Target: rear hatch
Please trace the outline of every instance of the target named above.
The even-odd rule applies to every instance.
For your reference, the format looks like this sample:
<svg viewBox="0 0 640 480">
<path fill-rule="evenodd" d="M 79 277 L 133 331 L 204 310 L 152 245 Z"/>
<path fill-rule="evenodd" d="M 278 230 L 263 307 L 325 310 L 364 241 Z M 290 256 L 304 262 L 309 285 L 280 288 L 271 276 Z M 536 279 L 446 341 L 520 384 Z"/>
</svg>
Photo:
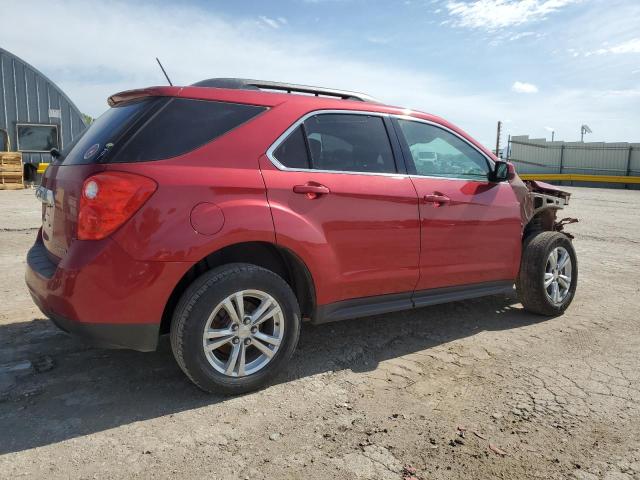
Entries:
<svg viewBox="0 0 640 480">
<path fill-rule="evenodd" d="M 70 244 L 76 235 L 79 203 L 83 182 L 87 177 L 104 170 L 130 136 L 152 112 L 158 110 L 166 99 L 152 98 L 146 98 L 111 108 L 98 119 L 51 163 L 44 174 L 38 196 L 42 202 L 42 236 L 44 245 L 55 262 L 64 257 Z"/>
<path fill-rule="evenodd" d="M 82 196 L 83 184 L 88 178 L 106 170 L 118 170 L 109 166 L 115 163 L 130 163 L 160 160 L 177 157 L 194 150 L 238 127 L 266 110 L 264 106 L 166 96 L 149 96 L 157 93 L 154 89 L 119 93 L 108 100 L 112 107 L 99 118 L 52 163 L 45 173 L 38 194 L 43 203 L 43 220 L 42 235 L 44 244 L 52 260 L 56 263 L 65 256 L 72 241 L 78 238 L 78 219 Z M 90 210 L 87 216 L 94 225 L 104 219 Z M 181 90 L 177 87 L 164 87 L 168 91 L 159 95 L 176 94 Z M 103 204 L 99 206 L 103 213 L 112 206 L 115 212 L 118 207 L 114 204 Z M 110 192 L 122 197 L 121 185 Z M 100 203 L 98 197 L 93 203 Z"/>
</svg>

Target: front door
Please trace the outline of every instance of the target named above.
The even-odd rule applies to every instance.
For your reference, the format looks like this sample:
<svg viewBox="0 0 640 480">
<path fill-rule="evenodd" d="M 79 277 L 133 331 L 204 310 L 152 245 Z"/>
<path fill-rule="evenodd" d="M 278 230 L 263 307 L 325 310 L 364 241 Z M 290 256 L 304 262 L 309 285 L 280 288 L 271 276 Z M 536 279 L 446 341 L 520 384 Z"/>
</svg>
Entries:
<svg viewBox="0 0 640 480">
<path fill-rule="evenodd" d="M 495 183 L 487 181 L 487 175 L 491 166 L 486 156 L 460 136 L 442 127 L 429 123 L 398 118 L 395 122 L 408 163 L 407 167 L 418 194 L 420 205 L 421 237 L 420 275 L 416 290 L 479 284 L 504 280 L 513 281 L 518 271 L 521 247 L 521 221 L 519 204 L 508 182 Z"/>
<path fill-rule="evenodd" d="M 352 113 L 318 113 L 294 125 L 260 161 L 275 226 L 277 243 L 299 255 L 311 271 L 314 279 L 318 304 L 322 305 L 342 300 L 403 292 L 412 292 L 418 279 L 420 232 L 417 195 L 409 176 L 398 170 L 388 134 L 389 124 L 382 116 Z"/>
</svg>

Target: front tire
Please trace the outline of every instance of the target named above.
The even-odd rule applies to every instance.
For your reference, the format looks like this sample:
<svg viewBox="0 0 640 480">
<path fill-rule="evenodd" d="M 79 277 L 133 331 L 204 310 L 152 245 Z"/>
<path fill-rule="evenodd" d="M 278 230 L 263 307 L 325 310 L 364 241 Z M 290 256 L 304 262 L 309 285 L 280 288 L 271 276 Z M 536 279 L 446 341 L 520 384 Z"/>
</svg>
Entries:
<svg viewBox="0 0 640 480">
<path fill-rule="evenodd" d="M 185 374 L 201 389 L 210 393 L 239 394 L 258 389 L 270 381 L 289 361 L 296 347 L 300 331 L 300 312 L 297 300 L 288 284 L 273 272 L 251 264 L 237 263 L 221 266 L 203 274 L 184 292 L 174 312 L 171 329 L 171 344 L 176 361 Z"/>
<path fill-rule="evenodd" d="M 576 254 L 571 241 L 567 236 L 558 232 L 546 231 L 534 234 L 524 242 L 520 270 L 516 285 L 518 296 L 525 309 L 533 313 L 550 316 L 561 315 L 568 307 L 572 301 L 576 290 L 578 278 L 578 266 Z"/>
</svg>

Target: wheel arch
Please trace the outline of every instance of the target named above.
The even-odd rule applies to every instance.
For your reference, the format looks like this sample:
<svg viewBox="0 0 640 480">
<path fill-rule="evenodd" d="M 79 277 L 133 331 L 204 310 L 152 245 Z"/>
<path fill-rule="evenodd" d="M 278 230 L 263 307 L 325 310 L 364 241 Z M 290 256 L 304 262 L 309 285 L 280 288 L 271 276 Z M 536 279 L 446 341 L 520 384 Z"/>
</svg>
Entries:
<svg viewBox="0 0 640 480">
<path fill-rule="evenodd" d="M 230 263 L 247 263 L 259 266 L 275 273 L 284 279 L 294 292 L 300 306 L 300 310 L 303 317 L 312 316 L 316 305 L 316 292 L 314 280 L 308 267 L 300 257 L 290 249 L 266 241 L 249 241 L 225 246 L 208 254 L 193 265 L 182 277 L 175 286 L 164 307 L 160 328 L 160 334 L 168 333 L 170 329 L 173 313 L 183 293 L 193 281 L 205 272 L 219 266 Z"/>
<path fill-rule="evenodd" d="M 525 226 L 523 232 L 523 241 L 524 241 L 533 234 L 542 231 L 552 231 L 556 230 L 555 226 L 557 213 L 557 209 L 553 208 L 546 208 L 536 212 L 534 216 L 529 221 Z"/>
</svg>

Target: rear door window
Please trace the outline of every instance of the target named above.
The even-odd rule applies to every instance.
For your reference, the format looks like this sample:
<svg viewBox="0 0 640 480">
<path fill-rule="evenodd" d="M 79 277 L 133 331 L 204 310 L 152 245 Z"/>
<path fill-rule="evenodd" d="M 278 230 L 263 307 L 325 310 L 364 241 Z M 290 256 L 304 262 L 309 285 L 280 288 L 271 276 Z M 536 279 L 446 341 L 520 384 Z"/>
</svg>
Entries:
<svg viewBox="0 0 640 480">
<path fill-rule="evenodd" d="M 391 146 L 384 122 L 381 117 L 373 115 L 327 113 L 315 115 L 307 119 L 290 134 L 273 152 L 274 158 L 281 164 L 288 168 L 322 170 L 326 171 L 374 173 L 393 173 L 397 171 Z"/>
<path fill-rule="evenodd" d="M 389 139 L 383 119 L 378 116 L 354 114 L 318 114 L 304 121 L 304 128 L 308 142 L 311 160 L 313 168 L 319 170 L 342 171 L 370 173 L 396 173 L 396 167 Z"/>
</svg>

